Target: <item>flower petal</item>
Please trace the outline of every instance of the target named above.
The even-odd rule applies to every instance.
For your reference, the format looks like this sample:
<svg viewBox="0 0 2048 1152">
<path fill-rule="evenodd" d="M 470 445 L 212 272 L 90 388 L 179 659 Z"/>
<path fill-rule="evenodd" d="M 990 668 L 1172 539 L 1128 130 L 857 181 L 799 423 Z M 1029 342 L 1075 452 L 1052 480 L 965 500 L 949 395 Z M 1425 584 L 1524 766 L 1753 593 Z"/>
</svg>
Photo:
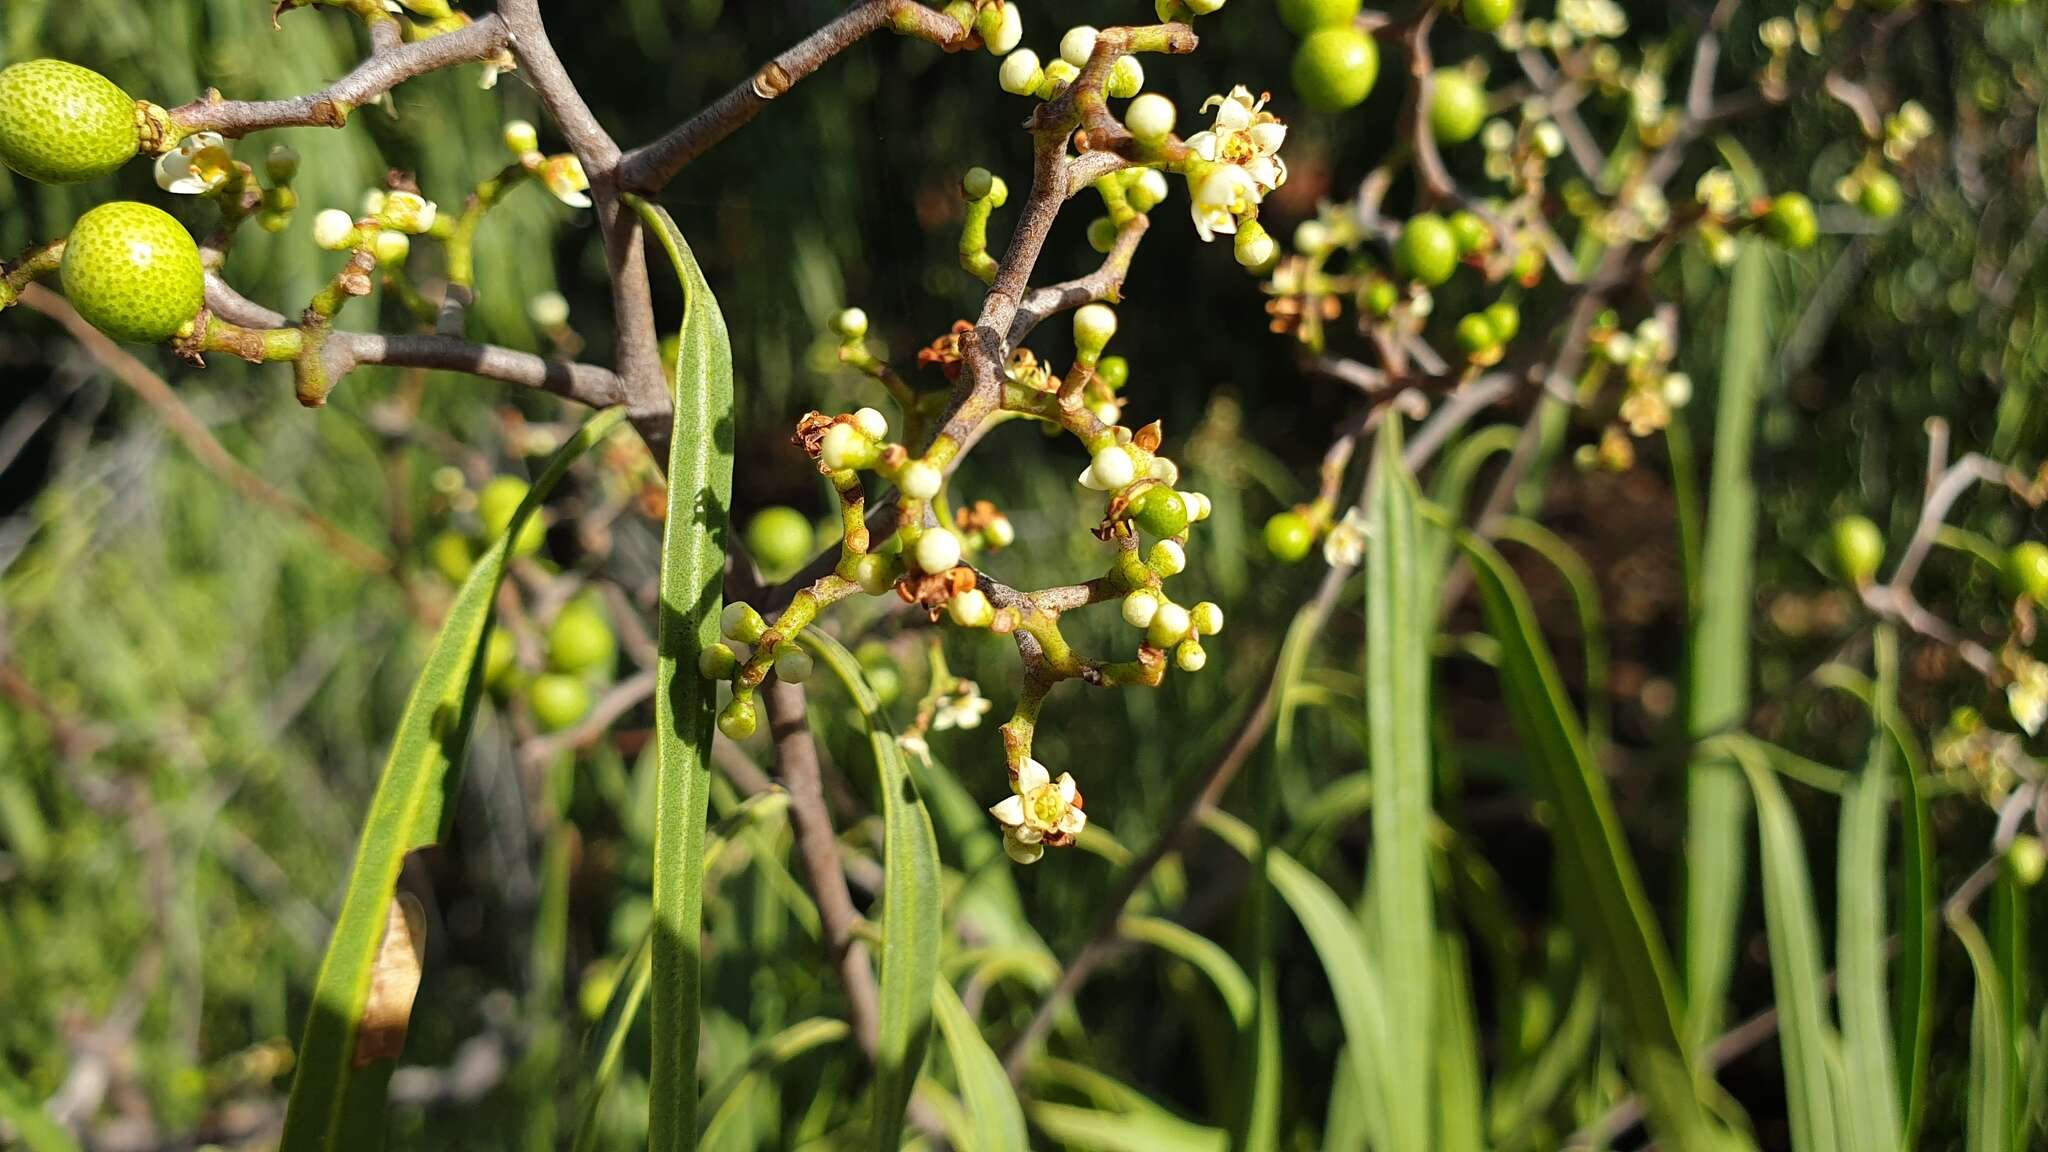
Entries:
<svg viewBox="0 0 2048 1152">
<path fill-rule="evenodd" d="M 1027 759 L 1018 772 L 1016 790 L 1020 795 L 1027 794 L 1050 783 L 1051 779 L 1049 772 L 1043 764 L 1033 759 Z"/>
<path fill-rule="evenodd" d="M 1070 808 L 1060 821 L 1058 831 L 1063 834 L 1070 836 L 1078 836 L 1086 826 L 1087 820 L 1086 812 L 1079 808 Z"/>
<path fill-rule="evenodd" d="M 1025 808 L 1022 796 L 1013 794 L 988 809 L 993 817 L 1006 826 L 1019 827 L 1025 823 Z"/>
<path fill-rule="evenodd" d="M 1029 865 L 1040 859 L 1044 853 L 1043 844 L 1028 844 L 1006 837 L 1004 843 L 1006 852 L 1012 860 L 1019 864 Z"/>
<path fill-rule="evenodd" d="M 1063 804 L 1071 805 L 1077 793 L 1077 788 L 1071 773 L 1063 772 L 1056 780 L 1059 795 Z"/>
<path fill-rule="evenodd" d="M 1044 831 L 1027 824 L 1012 829 L 1007 833 L 1008 837 L 1022 843 L 1035 845 L 1044 842 Z"/>
</svg>

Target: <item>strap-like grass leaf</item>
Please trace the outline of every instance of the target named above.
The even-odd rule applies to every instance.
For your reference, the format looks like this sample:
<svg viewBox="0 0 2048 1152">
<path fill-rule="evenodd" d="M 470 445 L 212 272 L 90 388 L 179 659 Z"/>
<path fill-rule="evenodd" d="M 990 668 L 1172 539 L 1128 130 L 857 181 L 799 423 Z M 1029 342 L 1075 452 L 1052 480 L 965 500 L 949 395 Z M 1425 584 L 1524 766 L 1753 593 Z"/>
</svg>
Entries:
<svg viewBox="0 0 2048 1152">
<path fill-rule="evenodd" d="M 1893 776 L 1897 759 L 1888 724 L 1896 706 L 1897 636 L 1888 625 L 1877 629 L 1878 689 L 1869 755 L 1865 768 L 1851 780 L 1844 798 L 1838 853 L 1837 938 L 1840 1010 L 1847 1104 L 1843 1114 L 1843 1144 L 1860 1152 L 1888 1152 L 1901 1146 L 1902 1124 L 1891 1017 L 1886 934 L 1886 852 Z"/>
<path fill-rule="evenodd" d="M 1553 805 L 1566 900 L 1622 1020 L 1626 1036 L 1623 1055 L 1636 1086 L 1648 1103 L 1651 1127 L 1672 1147 L 1703 1150 L 1722 1147 L 1726 1136 L 1709 1112 L 1691 1055 L 1679 1031 L 1676 988 L 1668 952 L 1613 808 L 1607 785 L 1594 764 L 1525 590 L 1498 552 L 1474 535 L 1463 533 L 1459 543 L 1471 561 L 1488 626 L 1501 645 L 1501 677 L 1510 711 L 1543 794 Z"/>
<path fill-rule="evenodd" d="M 1966 1114 L 1966 1152 L 2016 1152 L 2013 1136 L 2013 1087 L 2017 1077 L 2017 1055 L 2011 1043 L 2011 1006 L 1994 951 L 1975 922 L 1960 908 L 1952 907 L 1945 913 L 1950 928 L 1963 944 L 1971 966 L 1975 984 L 1970 1030 L 1971 1043 Z"/>
<path fill-rule="evenodd" d="M 1428 839 L 1431 822 L 1430 713 L 1430 635 L 1435 610 L 1434 583 L 1418 548 L 1418 494 L 1402 461 L 1400 420 L 1390 418 L 1381 424 L 1368 516 L 1366 570 L 1366 663 L 1369 760 L 1373 782 L 1370 883 L 1388 1032 L 1384 1054 L 1388 1137 L 1393 1148 L 1432 1148 L 1430 1131 L 1435 962 L 1437 951 Z"/>
<path fill-rule="evenodd" d="M 1483 1152 L 1482 1120 L 1484 1116 L 1480 1042 L 1473 1014 L 1473 997 L 1463 939 L 1455 932 L 1439 932 L 1436 1031 L 1430 1040 L 1434 1060 L 1437 1139 L 1435 1152 Z"/>
<path fill-rule="evenodd" d="M 756 1044 L 743 1064 L 732 1071 L 705 1094 L 702 1107 L 707 1117 L 702 1138 L 703 1146 L 714 1148 L 725 1146 L 730 1126 L 746 1118 L 748 1099 L 754 1087 L 764 1075 L 819 1047 L 840 1042 L 850 1034 L 850 1027 L 845 1021 L 827 1018 L 811 1018 L 790 1026 Z"/>
<path fill-rule="evenodd" d="M 838 642 L 811 628 L 798 637 L 844 685 L 866 724 L 879 778 L 884 835 L 884 877 L 881 925 L 878 1042 L 872 1147 L 891 1151 L 900 1145 L 904 1116 L 932 1027 L 932 989 L 938 977 L 942 924 L 940 863 L 933 824 L 907 767 L 892 726 L 853 657 Z"/>
<path fill-rule="evenodd" d="M 382 1143 L 385 1091 L 393 1059 L 358 1059 L 357 1043 L 405 855 L 439 840 L 447 799 L 458 783 L 464 750 L 482 692 L 482 676 L 476 675 L 509 545 L 572 462 L 606 437 L 626 417 L 622 409 L 596 415 L 550 460 L 509 523 L 507 531 L 477 561 L 449 609 L 412 690 L 364 823 L 349 881 L 320 970 L 301 1042 L 281 1145 L 282 1152 L 371 1152 Z"/>
<path fill-rule="evenodd" d="M 1060 1146 L 1078 1152 L 1225 1152 L 1229 1138 L 1224 1131 L 1187 1122 L 1164 1112 L 1112 1113 L 1062 1104 L 1036 1103 L 1029 1110 L 1033 1123 Z"/>
<path fill-rule="evenodd" d="M 1740 726 L 1748 712 L 1750 635 L 1757 500 L 1750 464 L 1755 417 L 1768 360 L 1766 308 L 1770 291 L 1767 256 L 1760 242 L 1744 242 L 1732 276 L 1716 407 L 1716 424 L 1698 606 L 1689 646 L 1689 729 L 1695 741 Z M 1687 1038 L 1696 1047 L 1721 1029 L 1730 973 L 1735 959 L 1743 893 L 1748 792 L 1732 759 L 1697 756 L 1688 769 L 1684 954 Z"/>
<path fill-rule="evenodd" d="M 698 653 L 717 640 L 732 480 L 733 394 L 731 346 L 721 311 L 686 241 L 666 210 L 631 197 L 628 201 L 665 252 L 682 285 L 686 303 L 672 385 L 674 416 L 667 473 L 668 495 L 661 568 L 655 732 L 657 768 L 653 895 L 652 1086 L 650 1149 L 665 1152 L 695 1147 L 697 1132 L 697 1056 L 700 1031 L 702 887 L 710 782 L 709 758 L 716 702 L 715 685 L 697 672 Z"/>
<path fill-rule="evenodd" d="M 1215 987 L 1234 1023 L 1241 1029 L 1249 1028 L 1254 1007 L 1254 991 L 1250 980 L 1242 968 L 1224 947 L 1176 922 L 1148 916 L 1127 915 L 1119 923 L 1119 934 L 1128 939 L 1149 944 L 1186 962 L 1204 974 Z"/>
<path fill-rule="evenodd" d="M 1030 1152 L 1023 1113 L 1007 1074 L 951 986 L 942 979 L 934 983 L 934 1012 L 965 1106 L 969 1138 L 960 1146 L 990 1152 Z"/>
</svg>

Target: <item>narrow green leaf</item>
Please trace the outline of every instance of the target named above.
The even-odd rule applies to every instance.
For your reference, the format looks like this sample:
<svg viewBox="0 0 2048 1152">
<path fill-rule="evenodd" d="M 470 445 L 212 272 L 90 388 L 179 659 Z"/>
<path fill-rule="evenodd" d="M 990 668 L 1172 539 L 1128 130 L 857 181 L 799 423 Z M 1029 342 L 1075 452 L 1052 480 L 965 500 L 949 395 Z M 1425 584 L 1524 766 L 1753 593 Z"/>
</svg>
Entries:
<svg viewBox="0 0 2048 1152">
<path fill-rule="evenodd" d="M 1690 638 L 1689 729 L 1695 741 L 1739 727 L 1748 712 L 1756 497 L 1750 462 L 1756 412 L 1769 357 L 1766 332 L 1769 283 L 1767 257 L 1760 242 L 1744 241 L 1734 269 L 1724 339 L 1698 609 Z M 1729 977 L 1737 950 L 1743 891 L 1748 794 L 1736 765 L 1726 758 L 1696 757 L 1688 769 L 1685 946 L 1686 1038 L 1696 1048 L 1719 1031 L 1724 1021 Z"/>
<path fill-rule="evenodd" d="M 934 1015 L 951 1061 L 965 1107 L 971 1139 L 961 1142 L 962 1147 L 991 1152 L 1030 1152 L 1023 1113 L 1007 1073 L 950 985 L 942 979 L 934 983 Z"/>
<path fill-rule="evenodd" d="M 1267 849 L 1268 879 L 1303 927 L 1326 972 L 1351 1056 L 1355 1082 L 1348 1089 L 1359 1094 L 1369 1130 L 1373 1133 L 1372 1146 L 1387 1152 L 1398 1148 L 1387 1135 L 1388 1062 L 1390 1053 L 1388 1014 L 1381 983 L 1359 923 L 1326 883 L 1281 850 Z M 1211 810 L 1202 817 L 1203 826 L 1252 861 L 1260 851 L 1256 835 L 1248 826 L 1224 813 Z"/>
<path fill-rule="evenodd" d="M 1228 1136 L 1221 1130 L 1194 1124 L 1163 1112 L 1113 1113 L 1054 1103 L 1034 1103 L 1029 1110 L 1033 1123 L 1060 1146 L 1078 1152 L 1226 1152 Z"/>
<path fill-rule="evenodd" d="M 1501 645 L 1501 675 L 1511 714 L 1547 799 L 1554 805 L 1566 900 L 1621 1018 L 1627 1038 L 1623 1054 L 1635 1084 L 1649 1106 L 1651 1127 L 1671 1146 L 1690 1150 L 1721 1148 L 1726 1136 L 1710 1115 L 1690 1052 L 1679 1031 L 1671 960 L 1613 808 L 1606 783 L 1593 762 L 1524 589 L 1498 552 L 1467 532 L 1459 540 L 1472 564 L 1489 628 Z"/>
<path fill-rule="evenodd" d="M 620 424 L 626 414 L 616 408 L 596 416 L 553 456 L 510 521 L 507 532 L 475 564 L 448 611 L 409 698 L 364 823 L 348 885 L 320 970 L 300 1046 L 281 1144 L 282 1152 L 372 1152 L 382 1144 L 384 1087 L 403 1036 L 404 1020 L 384 1021 L 386 1053 L 358 1055 L 358 1042 L 405 855 L 438 840 L 482 691 L 482 676 L 473 674 L 480 663 L 509 544 L 572 463 Z"/>
<path fill-rule="evenodd" d="M 1439 932 L 1436 1031 L 1430 1040 L 1433 1054 L 1437 1129 L 1436 1152 L 1482 1152 L 1484 1145 L 1482 1130 L 1484 1087 L 1481 1072 L 1481 1056 L 1468 965 L 1462 938 L 1454 931 Z"/>
<path fill-rule="evenodd" d="M 1877 629 L 1879 685 L 1876 715 L 1866 767 L 1851 780 L 1844 798 L 1838 855 L 1837 889 L 1839 996 L 1848 1106 L 1843 1113 L 1843 1143 L 1857 1152 L 1889 1152 L 1900 1147 L 1903 1131 L 1891 1020 L 1886 919 L 1886 847 L 1896 755 L 1886 721 L 1896 710 L 1897 635 L 1888 625 Z"/>
<path fill-rule="evenodd" d="M 882 805 L 885 874 L 881 919 L 879 995 L 879 1040 L 874 1095 L 873 1148 L 891 1150 L 899 1147 L 905 1113 L 932 1027 L 932 988 L 938 977 L 942 929 L 941 874 L 935 831 L 887 716 L 850 653 L 836 641 L 815 629 L 805 629 L 798 637 L 845 686 L 866 723 L 879 777 Z"/>
<path fill-rule="evenodd" d="M 1370 1146 L 1371 1122 L 1366 1113 L 1365 1099 L 1354 1087 L 1360 1077 L 1348 1045 L 1339 1051 L 1330 1081 L 1322 1145 L 1323 1152 L 1353 1152 Z"/>
<path fill-rule="evenodd" d="M 1229 952 L 1220 945 L 1176 922 L 1150 916 L 1128 915 L 1119 922 L 1119 933 L 1126 938 L 1151 945 L 1189 964 L 1205 975 L 1215 987 L 1234 1023 L 1241 1029 L 1249 1028 L 1254 1008 L 1254 991 L 1250 979 Z"/>
<path fill-rule="evenodd" d="M 1387 1019 L 1388 1045 L 1384 1053 L 1388 1137 L 1393 1148 L 1432 1148 L 1430 1117 L 1435 965 L 1437 951 L 1428 839 L 1431 824 L 1430 707 L 1430 637 L 1435 610 L 1433 584 L 1418 552 L 1417 492 L 1402 461 L 1400 420 L 1392 418 L 1381 422 L 1368 518 L 1366 568 L 1366 663 L 1369 760 L 1373 782 L 1370 884 Z"/>
<path fill-rule="evenodd" d="M 1598 583 L 1589 563 L 1561 537 L 1536 521 L 1520 517 L 1504 517 L 1497 527 L 1498 537 L 1529 547 L 1549 562 L 1566 584 L 1578 613 L 1585 665 L 1585 694 L 1588 704 L 1588 733 L 1593 749 L 1605 745 L 1611 725 L 1609 720 L 1608 651 Z"/>
<path fill-rule="evenodd" d="M 26 1152 L 80 1152 L 80 1146 L 69 1133 L 32 1100 L 17 1093 L 13 1085 L 0 1082 L 0 1120 L 10 1127 Z"/>
<path fill-rule="evenodd" d="M 702 881 L 711 776 L 709 762 L 716 702 L 716 685 L 696 672 L 699 652 L 717 641 L 732 481 L 733 391 L 731 346 L 722 314 L 686 240 L 666 210 L 631 196 L 627 200 L 665 252 L 684 290 L 685 308 L 672 384 L 674 415 L 667 472 L 668 494 L 661 569 L 655 733 L 657 762 L 653 897 L 652 1095 L 649 1143 L 652 1152 L 678 1152 L 695 1147 L 698 1127 L 698 1057 L 702 982 Z"/>
<path fill-rule="evenodd" d="M 1745 756 L 1741 760 L 1755 797 L 1759 832 L 1765 916 L 1779 1026 L 1779 1043 L 1786 1084 L 1787 1106 L 1793 1152 L 1833 1152 L 1846 1147 L 1861 1151 L 1866 1146 L 1841 1142 L 1826 1053 L 1830 1032 L 1818 923 L 1812 901 L 1812 887 L 1803 840 L 1795 817 L 1774 774 L 1756 758 Z"/>
<path fill-rule="evenodd" d="M 1990 889 L 1990 940 L 2004 986 L 2007 1022 L 2006 1049 L 2015 1055 L 2009 1083 L 2009 1123 L 2011 1147 L 2023 1147 L 2024 1104 L 2026 1096 L 2025 1065 L 2040 1060 L 2039 1054 L 2029 1052 L 2025 1013 L 2030 996 L 2031 972 L 2029 964 L 2027 893 L 2011 876 L 2002 874 Z"/>
<path fill-rule="evenodd" d="M 703 1110 L 707 1117 L 701 1141 L 705 1147 L 719 1147 L 727 1138 L 732 1125 L 747 1118 L 746 1106 L 753 1088 L 769 1073 L 818 1048 L 843 1041 L 851 1031 L 846 1021 L 827 1018 L 811 1018 L 790 1026 L 756 1044 L 745 1061 L 704 1095 Z"/>
<path fill-rule="evenodd" d="M 1971 965 L 1975 984 L 1970 1030 L 1971 1043 L 1966 1114 L 1966 1152 L 2018 1152 L 2013 1140 L 2013 1086 L 2017 1078 L 2017 1055 L 2011 1043 L 2010 1005 L 1993 948 L 1964 909 L 1951 906 L 1945 913 L 1950 928 L 1963 944 Z"/>
</svg>

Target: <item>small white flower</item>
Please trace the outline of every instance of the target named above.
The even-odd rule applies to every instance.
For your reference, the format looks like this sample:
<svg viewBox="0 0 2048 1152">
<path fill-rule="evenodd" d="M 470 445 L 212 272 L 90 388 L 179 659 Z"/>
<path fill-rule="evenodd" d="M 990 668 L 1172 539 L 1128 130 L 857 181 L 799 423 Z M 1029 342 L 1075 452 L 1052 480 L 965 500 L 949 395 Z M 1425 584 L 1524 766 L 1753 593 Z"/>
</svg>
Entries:
<svg viewBox="0 0 2048 1152">
<path fill-rule="evenodd" d="M 579 159 L 571 153 L 543 159 L 535 168 L 535 175 L 553 196 L 566 205 L 576 208 L 589 208 L 593 204 L 588 195 L 589 181 Z"/>
<path fill-rule="evenodd" d="M 1256 207 L 1263 195 L 1253 177 L 1240 166 L 1220 164 L 1209 168 L 1192 189 L 1191 215 L 1198 233 L 1206 243 L 1217 234 L 1234 234 L 1237 229 L 1237 217 Z"/>
<path fill-rule="evenodd" d="M 1003 825 L 1006 851 L 1017 862 L 1027 864 L 1038 860 L 1046 846 L 1070 845 L 1086 826 L 1087 819 L 1081 796 L 1070 773 L 1063 773 L 1055 780 L 1040 762 L 1028 758 L 1018 771 L 1013 794 L 988 810 Z"/>
<path fill-rule="evenodd" d="M 2038 733 L 2044 721 L 2048 719 L 2048 665 L 2025 657 L 2020 657 L 2015 670 L 2015 677 L 2007 689 L 2008 706 L 2016 722 L 2031 736 Z"/>
<path fill-rule="evenodd" d="M 1286 138 L 1287 128 L 1276 116 L 1264 110 L 1265 99 L 1253 96 L 1243 85 L 1235 87 L 1228 96 L 1212 95 L 1202 105 L 1201 112 L 1217 109 L 1213 128 L 1187 138 L 1186 145 L 1204 160 L 1237 166 L 1251 177 L 1259 192 L 1252 202 L 1286 182 L 1287 170 L 1278 153 Z"/>
<path fill-rule="evenodd" d="M 1325 539 L 1323 548 L 1325 561 L 1333 567 L 1357 567 L 1363 560 L 1367 538 L 1366 519 L 1362 512 L 1354 505 L 1330 531 Z"/>
<path fill-rule="evenodd" d="M 220 188 L 233 173 L 233 154 L 220 133 L 200 132 L 186 137 L 172 150 L 159 157 L 155 165 L 155 179 L 164 191 L 178 195 L 203 195 Z"/>
<path fill-rule="evenodd" d="M 956 679 L 951 690 L 936 699 L 931 727 L 936 731 L 944 731 L 953 729 L 972 730 L 979 727 L 984 716 L 992 710 L 993 703 L 979 694 L 977 682 L 970 680 Z"/>
<path fill-rule="evenodd" d="M 387 193 L 383 200 L 381 219 L 386 226 L 407 234 L 418 235 L 430 232 L 436 221 L 438 212 L 435 203 L 414 192 L 400 190 Z"/>
</svg>

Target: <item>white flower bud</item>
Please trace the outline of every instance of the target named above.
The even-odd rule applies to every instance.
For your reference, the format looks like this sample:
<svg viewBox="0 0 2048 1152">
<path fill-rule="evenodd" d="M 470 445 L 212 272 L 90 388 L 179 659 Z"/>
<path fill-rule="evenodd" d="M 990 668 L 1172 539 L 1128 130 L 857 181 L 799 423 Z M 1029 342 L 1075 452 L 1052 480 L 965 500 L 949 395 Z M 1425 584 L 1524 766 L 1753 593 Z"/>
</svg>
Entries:
<svg viewBox="0 0 2048 1152">
<path fill-rule="evenodd" d="M 1131 592 L 1123 601 L 1121 608 L 1123 618 L 1125 622 L 1135 628 L 1143 629 L 1149 626 L 1161 607 L 1160 599 L 1154 593 L 1144 590 Z"/>
<path fill-rule="evenodd" d="M 367 217 L 376 217 L 382 214 L 386 201 L 386 193 L 380 189 L 371 189 L 365 193 L 362 206 L 362 216 Z"/>
<path fill-rule="evenodd" d="M 1199 492 L 1183 492 L 1183 499 L 1186 505 L 1191 523 L 1205 521 L 1213 513 L 1213 502 L 1204 494 Z"/>
<path fill-rule="evenodd" d="M 1270 266 L 1278 257 L 1278 246 L 1269 233 L 1254 220 L 1248 220 L 1240 228 L 1233 243 L 1233 253 L 1238 263 L 1247 269 L 1260 270 Z"/>
<path fill-rule="evenodd" d="M 314 242 L 321 248 L 328 251 L 342 251 L 349 248 L 354 237 L 355 229 L 354 219 L 345 211 L 337 209 L 328 209 L 318 214 L 315 219 L 313 229 Z"/>
<path fill-rule="evenodd" d="M 437 218 L 437 206 L 415 192 L 395 191 L 387 194 L 380 217 L 388 227 L 413 235 L 424 234 L 431 230 Z"/>
<path fill-rule="evenodd" d="M 961 557 L 961 543 L 958 536 L 945 528 L 930 528 L 920 535 L 915 548 L 915 559 L 920 570 L 930 574 L 942 573 L 950 570 L 959 564 Z"/>
<path fill-rule="evenodd" d="M 1532 138 L 1537 147 L 1546 157 L 1555 158 L 1563 154 L 1565 143 L 1561 129 L 1554 123 L 1546 121 L 1535 126 Z"/>
<path fill-rule="evenodd" d="M 1121 416 L 1121 409 L 1115 402 L 1103 402 L 1091 410 L 1101 424 L 1110 427 L 1114 427 L 1119 423 Z"/>
<path fill-rule="evenodd" d="M 1148 212 L 1166 199 L 1170 189 L 1165 174 L 1154 168 L 1147 168 L 1142 170 L 1127 191 L 1127 198 L 1132 208 L 1141 213 Z M 1150 97 L 1149 93 L 1133 103 L 1132 108 Z M 1127 126 L 1132 126 L 1129 117 L 1127 113 Z M 1171 127 L 1170 120 L 1167 127 L 1170 133 Z"/>
<path fill-rule="evenodd" d="M 1191 610 L 1190 615 L 1191 626 L 1198 635 L 1216 635 L 1222 630 L 1224 619 L 1223 612 L 1219 605 L 1211 601 L 1198 602 Z"/>
<path fill-rule="evenodd" d="M 871 407 L 863 407 L 854 413 L 855 424 L 862 433 L 872 440 L 881 441 L 888 435 L 889 427 L 886 417 L 879 411 Z"/>
<path fill-rule="evenodd" d="M 524 120 L 513 120 L 504 125 L 503 140 L 508 150 L 518 157 L 539 151 L 539 145 L 537 131 L 534 125 Z"/>
<path fill-rule="evenodd" d="M 1078 69 L 1086 64 L 1094 51 L 1098 37 L 1098 30 L 1091 26 L 1081 25 L 1069 29 L 1060 41 L 1060 55 L 1062 60 Z"/>
<path fill-rule="evenodd" d="M 379 230 L 372 240 L 372 251 L 375 259 L 380 266 L 391 267 L 402 265 L 410 254 L 410 238 L 403 233 L 386 230 Z"/>
<path fill-rule="evenodd" d="M 1096 453 L 1091 462 L 1089 469 L 1096 483 L 1101 491 L 1115 491 L 1132 483 L 1136 478 L 1136 469 L 1130 454 L 1122 445 L 1112 445 Z"/>
<path fill-rule="evenodd" d="M 1155 142 L 1163 139 L 1173 131 L 1177 118 L 1177 109 L 1171 99 L 1157 93 L 1146 93 L 1133 100 L 1125 110 L 1125 124 L 1132 135 L 1142 142 Z"/>
<path fill-rule="evenodd" d="M 999 71 L 999 84 L 1004 91 L 1014 95 L 1028 95 L 1037 91 L 1045 77 L 1037 53 L 1027 48 L 1020 48 L 1004 56 Z"/>
<path fill-rule="evenodd" d="M 1197 640 L 1191 637 L 1176 647 L 1176 665 L 1182 672 L 1193 673 L 1201 671 L 1206 665 L 1206 651 Z"/>
<path fill-rule="evenodd" d="M 1188 9 L 1198 15 L 1204 15 L 1211 14 L 1221 9 L 1227 0 L 1186 0 Z"/>
<path fill-rule="evenodd" d="M 1142 91 L 1145 79 L 1142 65 L 1134 56 L 1122 55 L 1115 61 L 1105 87 L 1107 95 L 1113 98 L 1125 99 L 1137 96 Z"/>
<path fill-rule="evenodd" d="M 899 489 L 905 497 L 916 500 L 929 500 L 938 494 L 943 478 L 938 468 L 922 460 L 917 460 L 909 463 L 902 469 L 897 479 Z"/>
<path fill-rule="evenodd" d="M 1319 220 L 1310 219 L 1298 225 L 1293 237 L 1294 247 L 1303 254 L 1313 256 L 1323 255 L 1329 251 L 1331 246 L 1330 229 Z"/>
<path fill-rule="evenodd" d="M 999 549 L 1009 547 L 1015 542 L 1016 532 L 1013 524 L 1007 517 L 999 515 L 988 523 L 983 530 L 984 536 L 990 547 Z"/>
<path fill-rule="evenodd" d="M 742 602 L 736 602 L 726 606 L 721 614 L 720 623 L 721 634 L 729 639 L 749 644 L 757 642 L 766 631 L 766 623 L 757 611 L 749 605 Z"/>
<path fill-rule="evenodd" d="M 1083 360 L 1092 360 L 1098 356 L 1117 331 L 1117 314 L 1108 305 L 1092 303 L 1079 308 L 1074 314 L 1073 331 L 1077 350 Z"/>
<path fill-rule="evenodd" d="M 528 301 L 528 316 L 535 325 L 543 329 L 557 329 L 567 324 L 570 316 L 570 304 L 560 292 L 549 291 L 540 293 Z"/>
<path fill-rule="evenodd" d="M 847 308 L 838 313 L 833 320 L 833 331 L 844 340 L 857 341 L 865 337 L 869 329 L 869 319 L 865 311 L 859 308 Z"/>
<path fill-rule="evenodd" d="M 1667 374 L 1662 383 L 1662 393 L 1666 403 L 1675 409 L 1685 407 L 1693 396 L 1693 382 L 1688 374 L 1680 372 Z"/>
<path fill-rule="evenodd" d="M 955 595 L 948 604 L 948 612 L 955 623 L 968 628 L 985 628 L 993 622 L 995 614 L 994 608 L 986 594 L 977 588 Z"/>
<path fill-rule="evenodd" d="M 1171 539 L 1158 541 L 1148 553 L 1148 566 L 1165 578 L 1180 574 L 1186 567 L 1185 551 L 1181 544 Z"/>
<path fill-rule="evenodd" d="M 1044 84 L 1051 94 L 1056 95 L 1074 82 L 1079 76 L 1079 68 L 1062 59 L 1055 59 L 1046 65 L 1044 72 Z"/>
<path fill-rule="evenodd" d="M 1004 56 L 1012 52 L 1021 41 L 1023 30 L 1021 10 L 1016 0 L 1007 0 L 993 28 L 983 33 L 986 48 L 993 55 Z"/>
<path fill-rule="evenodd" d="M 1147 477 L 1169 486 L 1177 485 L 1179 478 L 1178 466 L 1171 460 L 1162 456 L 1154 456 L 1147 469 Z"/>
<path fill-rule="evenodd" d="M 801 684 L 810 678 L 815 666 L 812 657 L 793 642 L 782 647 L 777 653 L 773 662 L 774 671 L 779 680 L 792 684 Z"/>
<path fill-rule="evenodd" d="M 838 423 L 827 430 L 821 442 L 819 459 L 830 471 L 843 471 L 868 467 L 873 464 L 877 454 L 875 443 L 852 424 Z"/>
<path fill-rule="evenodd" d="M 1147 640 L 1153 647 L 1166 648 L 1178 643 L 1188 635 L 1190 620 L 1188 610 L 1170 602 L 1162 603 L 1147 628 Z"/>
</svg>

